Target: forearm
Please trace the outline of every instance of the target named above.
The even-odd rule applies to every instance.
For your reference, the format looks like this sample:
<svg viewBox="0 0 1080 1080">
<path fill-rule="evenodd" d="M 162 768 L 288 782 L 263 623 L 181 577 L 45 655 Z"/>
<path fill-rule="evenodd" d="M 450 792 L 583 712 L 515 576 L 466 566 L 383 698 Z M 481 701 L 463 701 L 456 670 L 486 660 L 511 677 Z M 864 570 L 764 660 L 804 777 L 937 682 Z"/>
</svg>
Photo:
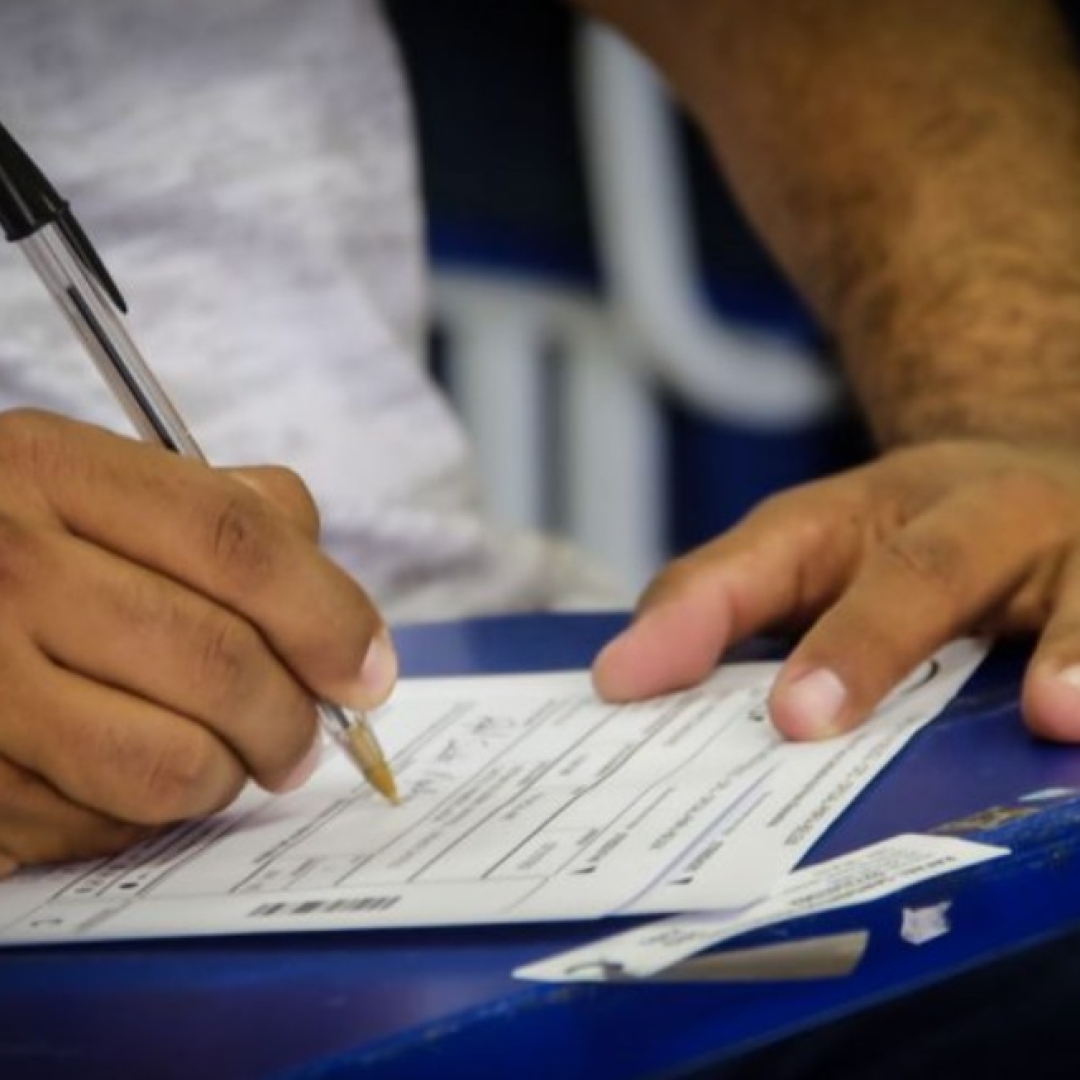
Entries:
<svg viewBox="0 0 1080 1080">
<path fill-rule="evenodd" d="M 651 53 L 708 134 L 738 196 L 776 255 L 838 343 L 858 394 L 883 445 L 949 435 L 1004 434 L 1059 441 L 1080 441 L 1080 84 L 1068 40 L 1050 5 L 1034 0 L 873 0 L 583 0 L 581 5 L 613 21 Z"/>
</svg>

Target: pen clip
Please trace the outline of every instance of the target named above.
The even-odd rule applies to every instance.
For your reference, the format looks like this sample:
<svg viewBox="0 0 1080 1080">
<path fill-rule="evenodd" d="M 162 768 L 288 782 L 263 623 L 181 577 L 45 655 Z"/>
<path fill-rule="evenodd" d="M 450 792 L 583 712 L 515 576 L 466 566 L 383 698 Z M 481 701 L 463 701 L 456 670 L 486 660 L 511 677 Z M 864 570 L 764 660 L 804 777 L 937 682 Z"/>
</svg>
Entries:
<svg viewBox="0 0 1080 1080">
<path fill-rule="evenodd" d="M 0 123 L 0 227 L 9 241 L 18 242 L 48 224 L 55 224 L 74 254 L 89 274 L 121 312 L 128 311 L 125 300 L 66 201 L 58 193 L 40 169 L 4 126 Z"/>
<path fill-rule="evenodd" d="M 100 286 L 121 313 L 127 313 L 127 304 L 104 264 L 98 255 L 91 242 L 71 210 L 69 204 L 65 201 L 55 221 L 65 239 L 90 275 Z"/>
</svg>

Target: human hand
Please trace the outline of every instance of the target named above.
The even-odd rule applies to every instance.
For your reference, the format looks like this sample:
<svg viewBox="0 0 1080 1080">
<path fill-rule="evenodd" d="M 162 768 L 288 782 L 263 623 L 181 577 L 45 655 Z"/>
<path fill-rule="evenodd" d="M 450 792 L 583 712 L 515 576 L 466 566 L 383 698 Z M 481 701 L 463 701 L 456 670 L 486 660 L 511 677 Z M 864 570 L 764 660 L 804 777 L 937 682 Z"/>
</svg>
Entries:
<svg viewBox="0 0 1080 1080">
<path fill-rule="evenodd" d="M 315 696 L 369 709 L 388 695 L 397 673 L 394 653 L 380 615 L 359 587 L 318 550 L 316 509 L 299 479 L 281 468 L 222 472 L 165 451 L 46 413 L 10 412 L 0 416 L 0 840 L 0 872 L 21 864 L 112 853 L 162 825 L 214 812 L 231 802 L 249 777 L 271 791 L 289 790 L 307 778 L 317 759 Z"/>
<path fill-rule="evenodd" d="M 824 737 L 854 728 L 907 673 L 949 639 L 967 633 L 1039 633 L 1023 684 L 1022 705 L 1027 725 L 1036 734 L 1061 741 L 1080 742 L 1080 452 L 987 441 L 926 443 L 890 452 L 869 465 L 771 497 L 732 530 L 663 569 L 644 593 L 631 626 L 601 651 L 592 673 L 599 694 L 614 701 L 639 699 L 691 685 L 705 677 L 730 644 L 769 629 L 804 632 L 782 667 L 768 700 L 772 719 L 782 733 L 797 740 Z"/>
</svg>

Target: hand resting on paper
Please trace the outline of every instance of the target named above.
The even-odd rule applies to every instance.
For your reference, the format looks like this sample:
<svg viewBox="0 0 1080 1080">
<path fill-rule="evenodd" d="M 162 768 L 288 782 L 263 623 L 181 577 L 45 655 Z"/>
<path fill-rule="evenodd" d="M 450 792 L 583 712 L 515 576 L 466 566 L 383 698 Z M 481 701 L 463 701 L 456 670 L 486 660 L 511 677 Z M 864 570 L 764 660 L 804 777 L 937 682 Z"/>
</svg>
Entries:
<svg viewBox="0 0 1080 1080">
<path fill-rule="evenodd" d="M 1024 686 L 1024 713 L 1032 730 L 1057 739 L 1080 740 L 1080 280 L 1080 76 L 1074 36 L 1052 0 L 899 0 L 814 2 L 707 0 L 680 6 L 680 19 L 649 0 L 580 0 L 597 13 L 620 19 L 627 34 L 649 52 L 700 124 L 741 207 L 834 348 L 881 456 L 873 465 L 773 498 L 726 535 L 676 563 L 649 588 L 633 628 L 596 661 L 596 685 L 614 699 L 648 695 L 701 679 L 731 642 L 757 630 L 782 626 L 805 630 L 771 697 L 774 721 L 790 737 L 811 737 L 855 726 L 902 675 L 949 636 L 968 631 L 1038 631 L 1041 637 Z"/>
<path fill-rule="evenodd" d="M 1061 741 L 1080 741 L 1080 455 L 1076 451 L 972 439 L 917 445 L 888 452 L 872 464 L 783 493 L 764 502 L 733 529 L 664 569 L 645 591 L 632 625 L 600 652 L 593 675 L 600 694 L 612 700 L 638 699 L 691 685 L 706 676 L 729 645 L 759 631 L 804 630 L 779 676 L 769 703 L 778 730 L 795 739 L 823 737 L 855 727 L 907 672 L 952 637 L 967 633 L 1039 633 L 1039 640 L 1024 681 L 1023 707 L 1027 725 L 1037 734 Z"/>
<path fill-rule="evenodd" d="M 299 479 L 282 468 L 223 472 L 159 449 L 46 413 L 25 411 L 0 415 L 0 833 L 0 872 L 22 864 L 110 853 L 126 846 L 154 827 L 212 812 L 228 804 L 249 777 L 271 790 L 290 790 L 310 774 L 318 741 L 313 693 L 362 709 L 383 700 L 397 670 L 380 615 L 359 587 L 318 550 L 315 506 Z"/>
</svg>

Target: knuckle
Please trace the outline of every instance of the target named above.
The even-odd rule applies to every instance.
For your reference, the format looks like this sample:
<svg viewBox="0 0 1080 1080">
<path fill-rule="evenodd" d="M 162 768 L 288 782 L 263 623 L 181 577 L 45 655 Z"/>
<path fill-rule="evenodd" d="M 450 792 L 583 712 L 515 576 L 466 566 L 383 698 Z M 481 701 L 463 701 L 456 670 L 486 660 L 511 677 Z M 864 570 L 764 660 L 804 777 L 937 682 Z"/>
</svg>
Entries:
<svg viewBox="0 0 1080 1080">
<path fill-rule="evenodd" d="M 144 839 L 148 832 L 145 827 L 114 819 L 66 800 L 35 773 L 0 756 L 0 863 L 4 872 L 14 869 L 16 864 L 35 864 L 103 856 L 114 854 Z"/>
<path fill-rule="evenodd" d="M 124 624 L 140 634 L 163 633 L 170 636 L 183 621 L 183 611 L 177 591 L 162 578 L 152 574 L 131 573 L 121 576 L 114 576 L 108 580 L 106 602 L 113 607 Z"/>
<path fill-rule="evenodd" d="M 134 826 L 160 826 L 210 812 L 230 802 L 243 784 L 244 770 L 228 748 L 206 728 L 174 716 L 169 722 L 141 723 L 138 717 L 116 718 L 53 706 L 40 738 L 32 732 L 14 740 L 22 766 L 0 758 L 0 825 L 8 818 L 40 816 L 63 822 L 49 806 L 59 801 L 88 808 L 108 818 Z M 43 715 L 39 706 L 27 715 Z M 49 710 L 47 700 L 38 704 Z"/>
<path fill-rule="evenodd" d="M 221 607 L 192 600 L 188 594 L 152 575 L 130 575 L 118 591 L 116 602 L 120 618 L 137 633 L 165 642 L 171 650 L 181 650 L 201 697 L 215 711 L 238 708 L 253 691 L 259 669 L 259 659 L 265 648 L 259 635 L 248 623 Z"/>
<path fill-rule="evenodd" d="M 21 598 L 30 590 L 55 579 L 57 569 L 51 556 L 51 550 L 43 535 L 8 514 L 0 514 L 0 606 L 8 607 Z"/>
<path fill-rule="evenodd" d="M 42 783 L 31 771 L 15 765 L 6 758 L 0 756 L 0 820 L 10 820 L 14 818 L 24 816 L 26 806 L 30 805 L 37 797 Z"/>
<path fill-rule="evenodd" d="M 913 538 L 892 532 L 882 540 L 882 551 L 885 558 L 906 577 L 943 598 L 957 599 L 964 591 L 966 560 L 961 546 L 953 538 L 942 536 Z"/>
<path fill-rule="evenodd" d="M 161 826 L 215 811 L 228 803 L 239 790 L 241 779 L 228 784 L 222 784 L 222 756 L 228 753 L 209 734 L 192 725 L 170 738 L 156 740 L 154 745 L 128 757 L 125 768 L 133 806 L 125 816 L 140 825 Z"/>
<path fill-rule="evenodd" d="M 11 471 L 36 475 L 47 475 L 70 464 L 69 438 L 72 426 L 70 421 L 42 410 L 32 409 L 15 409 L 0 414 L 0 457 Z"/>
<path fill-rule="evenodd" d="M 261 640 L 255 630 L 241 620 L 216 609 L 198 631 L 198 647 L 196 651 L 197 676 L 201 690 L 209 700 L 224 708 L 233 708 L 250 697 L 256 680 L 257 656 L 262 649 Z"/>
<path fill-rule="evenodd" d="M 243 755 L 256 779 L 288 769 L 310 744 L 314 731 L 314 706 L 310 697 L 291 677 L 282 673 L 275 659 L 266 650 L 258 633 L 240 619 L 216 619 L 203 644 L 197 671 L 205 707 L 211 716 L 212 726 L 247 730 L 249 734 Z"/>
<path fill-rule="evenodd" d="M 210 551 L 215 562 L 221 566 L 224 572 L 234 576 L 242 587 L 256 587 L 272 577 L 277 564 L 278 531 L 272 510 L 257 494 L 236 488 L 213 511 L 210 521 Z"/>
</svg>

